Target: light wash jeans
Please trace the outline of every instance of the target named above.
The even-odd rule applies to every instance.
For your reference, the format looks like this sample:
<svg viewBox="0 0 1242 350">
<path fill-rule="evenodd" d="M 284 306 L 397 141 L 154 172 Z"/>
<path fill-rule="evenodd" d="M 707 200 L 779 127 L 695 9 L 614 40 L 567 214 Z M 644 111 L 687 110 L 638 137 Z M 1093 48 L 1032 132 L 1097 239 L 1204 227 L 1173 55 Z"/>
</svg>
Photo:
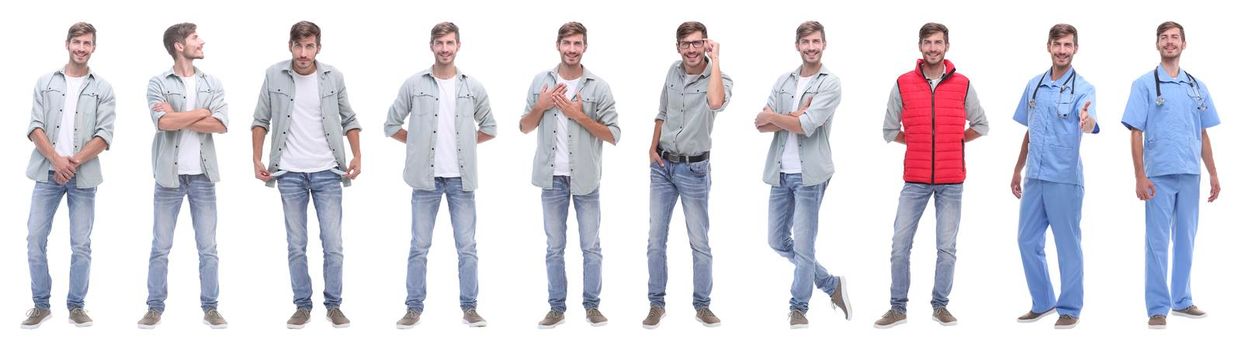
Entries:
<svg viewBox="0 0 1242 350">
<path fill-rule="evenodd" d="M 37 308 L 50 309 L 51 278 L 49 271 L 47 256 L 47 243 L 55 213 L 59 206 L 61 198 L 67 196 L 70 225 L 70 241 L 72 253 L 70 265 L 70 283 L 66 301 L 69 309 L 84 307 L 84 298 L 88 291 L 91 260 L 90 238 L 93 225 L 96 188 L 76 188 L 76 176 L 62 186 L 54 181 L 54 173 L 49 172 L 48 182 L 36 182 L 32 196 L 28 224 L 28 259 L 30 271 L 33 300 Z"/>
<path fill-rule="evenodd" d="M 910 284 L 910 253 L 918 223 L 930 198 L 935 196 L 936 218 L 936 241 L 937 255 L 931 304 L 933 308 L 945 307 L 949 301 L 948 296 L 952 288 L 954 270 L 956 258 L 956 240 L 961 214 L 962 184 L 933 185 L 910 183 L 906 183 L 900 195 L 899 205 L 894 225 L 894 232 L 891 255 L 891 271 L 892 279 L 890 299 L 891 308 L 900 312 L 906 312 L 907 297 Z"/>
<path fill-rule="evenodd" d="M 311 173 L 295 172 L 285 173 L 278 178 L 278 187 L 282 199 L 288 246 L 288 261 L 292 288 L 294 295 L 294 303 L 298 309 L 311 309 L 313 288 L 308 270 L 306 252 L 308 242 L 307 223 L 307 207 L 313 200 L 318 220 L 320 232 L 319 237 L 323 247 L 324 306 L 329 309 L 337 307 L 341 304 L 343 253 L 341 228 L 342 216 L 342 196 L 341 175 L 329 170 Z"/>
<path fill-rule="evenodd" d="M 696 310 L 709 307 L 712 287 L 712 257 L 708 237 L 709 222 L 708 213 L 708 197 L 711 185 L 710 159 L 694 163 L 684 163 L 665 161 L 663 167 L 657 163 L 650 164 L 650 228 L 647 252 L 649 273 L 648 294 L 649 301 L 652 306 L 665 307 L 665 294 L 668 276 L 667 267 L 667 242 L 672 212 L 676 201 L 680 196 L 692 253 L 693 263 L 693 305 Z"/>
<path fill-rule="evenodd" d="M 426 292 L 427 255 L 431 246 L 434 224 L 442 197 L 447 199 L 458 257 L 459 297 L 460 306 L 464 310 L 476 308 L 478 288 L 476 245 L 475 241 L 476 209 L 473 191 L 463 191 L 460 177 L 447 178 L 437 177 L 435 181 L 435 191 L 414 190 L 412 196 L 412 240 L 407 266 L 407 309 L 421 313 L 423 309 Z"/>
<path fill-rule="evenodd" d="M 168 188 L 156 184 L 154 191 L 154 222 L 152 248 L 149 262 L 148 281 L 148 307 L 162 312 L 165 307 L 164 302 L 167 295 L 168 256 L 172 246 L 175 227 L 183 200 L 188 198 L 199 258 L 200 296 L 201 307 L 204 311 L 216 308 L 219 291 L 218 266 L 218 258 L 216 248 L 216 230 L 217 218 L 215 186 L 206 175 L 178 175 L 180 187 Z"/>
<path fill-rule="evenodd" d="M 566 176 L 553 176 L 553 189 L 542 189 L 542 200 L 545 232 L 547 236 L 546 264 L 547 268 L 549 303 L 552 310 L 564 312 L 566 308 L 567 282 L 564 257 L 566 243 L 568 212 L 571 199 L 577 216 L 580 246 L 583 257 L 583 308 L 588 309 L 598 308 L 600 291 L 602 284 L 602 256 L 599 237 L 600 217 L 599 189 L 584 195 L 572 195 L 570 191 L 570 178 Z"/>
<path fill-rule="evenodd" d="M 814 288 L 818 288 L 831 295 L 839 279 L 827 271 L 815 258 L 815 244 L 818 230 L 819 210 L 829 181 L 812 185 L 803 185 L 801 174 L 790 174 L 782 173 L 780 177 L 781 185 L 772 187 L 770 193 L 768 223 L 769 230 L 768 241 L 770 246 L 781 256 L 791 261 L 795 267 L 791 290 L 790 309 L 805 313 L 809 307 L 809 302 Z"/>
</svg>

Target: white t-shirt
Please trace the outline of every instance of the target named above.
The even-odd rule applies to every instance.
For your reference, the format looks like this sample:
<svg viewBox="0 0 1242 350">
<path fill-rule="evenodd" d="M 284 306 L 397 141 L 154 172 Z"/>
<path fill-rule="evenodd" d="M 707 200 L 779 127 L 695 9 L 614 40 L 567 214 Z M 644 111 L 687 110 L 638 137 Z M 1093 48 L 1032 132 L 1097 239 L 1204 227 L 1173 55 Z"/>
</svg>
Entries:
<svg viewBox="0 0 1242 350">
<path fill-rule="evenodd" d="M 74 136 L 74 132 L 76 120 L 77 106 L 84 81 L 86 76 L 78 77 L 70 77 L 66 75 L 66 89 L 64 103 L 59 127 L 56 131 L 56 142 L 55 149 L 56 153 L 62 156 L 71 156 L 75 153 L 74 149 L 75 143 Z"/>
<path fill-rule="evenodd" d="M 312 173 L 330 169 L 336 167 L 337 163 L 328 143 L 324 128 L 319 91 L 319 78 L 316 72 L 304 76 L 294 72 L 295 94 L 292 115 L 292 122 L 289 127 L 283 152 L 281 156 L 279 169 L 294 172 Z"/>
<path fill-rule="evenodd" d="M 568 132 L 568 119 L 564 111 L 558 111 L 556 120 L 557 120 L 555 139 L 555 148 L 554 152 L 553 173 L 554 176 L 570 176 L 569 152 L 569 148 L 567 140 Z M 565 93 L 565 97 L 572 100 L 577 92 L 581 78 L 570 80 L 566 80 L 557 75 L 557 84 L 565 84 L 566 88 Z"/>
<path fill-rule="evenodd" d="M 201 133 L 193 131 L 187 129 L 183 129 L 179 146 L 177 165 L 179 175 L 193 175 L 202 174 L 201 153 Z M 192 110 L 197 108 L 197 76 L 185 77 L 180 77 L 185 87 L 185 108 L 181 112 Z"/>
<path fill-rule="evenodd" d="M 457 132 L 455 125 L 457 96 L 456 91 L 457 78 L 453 77 L 449 79 L 442 79 L 436 78 L 439 92 L 439 106 L 437 114 L 437 138 L 435 146 L 434 169 L 433 173 L 435 177 L 461 177 L 461 170 L 458 157 Z M 459 135 L 463 137 L 475 137 L 475 135 Z"/>
<path fill-rule="evenodd" d="M 782 157 L 781 166 L 781 172 L 789 174 L 800 174 L 802 170 L 800 157 L 798 139 L 799 135 L 789 131 Z M 799 76 L 794 93 L 795 98 L 791 102 L 791 111 L 796 111 L 801 108 L 801 99 L 812 77 L 803 77 Z"/>
</svg>

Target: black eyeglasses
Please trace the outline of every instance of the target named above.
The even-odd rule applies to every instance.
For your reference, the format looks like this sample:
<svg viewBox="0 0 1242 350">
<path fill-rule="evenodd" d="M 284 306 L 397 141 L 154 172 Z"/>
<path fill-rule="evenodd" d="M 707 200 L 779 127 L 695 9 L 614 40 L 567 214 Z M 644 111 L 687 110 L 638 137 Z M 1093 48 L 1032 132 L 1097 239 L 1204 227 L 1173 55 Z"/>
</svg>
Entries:
<svg viewBox="0 0 1242 350">
<path fill-rule="evenodd" d="M 695 48 L 702 48 L 706 41 L 707 40 L 695 40 L 691 41 L 679 41 L 678 44 L 679 48 L 686 49 L 692 46 Z"/>
</svg>

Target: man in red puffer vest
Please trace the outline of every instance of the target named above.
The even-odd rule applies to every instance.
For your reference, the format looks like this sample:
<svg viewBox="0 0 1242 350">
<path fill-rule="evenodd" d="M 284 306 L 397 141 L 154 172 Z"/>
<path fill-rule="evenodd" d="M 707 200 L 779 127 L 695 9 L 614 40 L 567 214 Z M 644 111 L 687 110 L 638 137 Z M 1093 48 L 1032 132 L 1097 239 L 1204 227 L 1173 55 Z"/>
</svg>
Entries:
<svg viewBox="0 0 1242 350">
<path fill-rule="evenodd" d="M 909 260 L 914 234 L 929 198 L 935 196 L 937 212 L 937 258 L 932 298 L 933 318 L 945 326 L 956 325 L 956 319 L 946 308 L 953 278 L 956 238 L 961 211 L 962 184 L 966 178 L 964 144 L 988 132 L 987 120 L 968 78 L 957 72 L 953 64 L 943 58 L 949 47 L 948 28 L 938 23 L 927 23 L 919 30 L 919 47 L 923 57 L 913 70 L 900 76 L 891 93 L 884 123 L 884 138 L 889 142 L 895 141 L 907 145 L 904 163 L 904 182 L 895 223 L 891 259 L 891 309 L 875 322 L 877 328 L 888 328 L 905 322 L 907 295 L 910 283 Z"/>
</svg>

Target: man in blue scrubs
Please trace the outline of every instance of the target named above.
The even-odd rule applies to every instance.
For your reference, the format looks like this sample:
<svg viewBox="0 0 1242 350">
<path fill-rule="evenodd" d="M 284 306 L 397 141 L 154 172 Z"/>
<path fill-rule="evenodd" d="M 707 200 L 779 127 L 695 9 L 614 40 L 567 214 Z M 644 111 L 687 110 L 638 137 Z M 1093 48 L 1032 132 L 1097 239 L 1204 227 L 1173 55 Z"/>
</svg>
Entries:
<svg viewBox="0 0 1242 350">
<path fill-rule="evenodd" d="M 1156 46 L 1161 55 L 1161 64 L 1152 71 L 1143 73 L 1133 84 L 1122 121 L 1131 131 L 1131 146 L 1136 178 L 1136 195 L 1146 202 L 1146 301 L 1149 328 L 1164 329 L 1170 309 L 1174 315 L 1196 318 L 1205 317 L 1206 313 L 1194 305 L 1189 285 L 1193 248 L 1197 227 L 1200 184 L 1200 157 L 1206 166 L 1211 186 L 1208 202 L 1214 201 L 1219 196 L 1220 188 L 1207 129 L 1221 123 L 1207 88 L 1204 83 L 1179 68 L 1180 55 L 1186 44 L 1183 27 L 1172 21 L 1158 25 Z M 1171 287 L 1168 279 L 1170 242 L 1173 250 Z"/>
<path fill-rule="evenodd" d="M 1034 78 L 1027 84 L 1014 115 L 1014 120 L 1029 128 L 1023 141 L 1011 183 L 1012 193 L 1021 200 L 1018 234 L 1018 245 L 1032 301 L 1032 308 L 1016 320 L 1023 323 L 1034 322 L 1055 311 L 1060 315 L 1054 327 L 1060 329 L 1073 328 L 1077 323 L 1083 302 L 1083 265 L 1080 224 L 1084 190 L 1082 163 L 1079 153 L 1083 133 L 1099 133 L 1093 102 L 1095 98 L 1095 88 L 1073 69 L 1071 64 L 1078 47 L 1076 28 L 1068 24 L 1057 24 L 1050 28 L 1047 45 L 1053 63 L 1050 70 Z M 1052 227 L 1060 269 L 1061 292 L 1059 297 L 1054 295 L 1044 251 L 1048 226 Z M 1022 184 L 1022 171 L 1026 167 L 1025 193 Z"/>
</svg>

